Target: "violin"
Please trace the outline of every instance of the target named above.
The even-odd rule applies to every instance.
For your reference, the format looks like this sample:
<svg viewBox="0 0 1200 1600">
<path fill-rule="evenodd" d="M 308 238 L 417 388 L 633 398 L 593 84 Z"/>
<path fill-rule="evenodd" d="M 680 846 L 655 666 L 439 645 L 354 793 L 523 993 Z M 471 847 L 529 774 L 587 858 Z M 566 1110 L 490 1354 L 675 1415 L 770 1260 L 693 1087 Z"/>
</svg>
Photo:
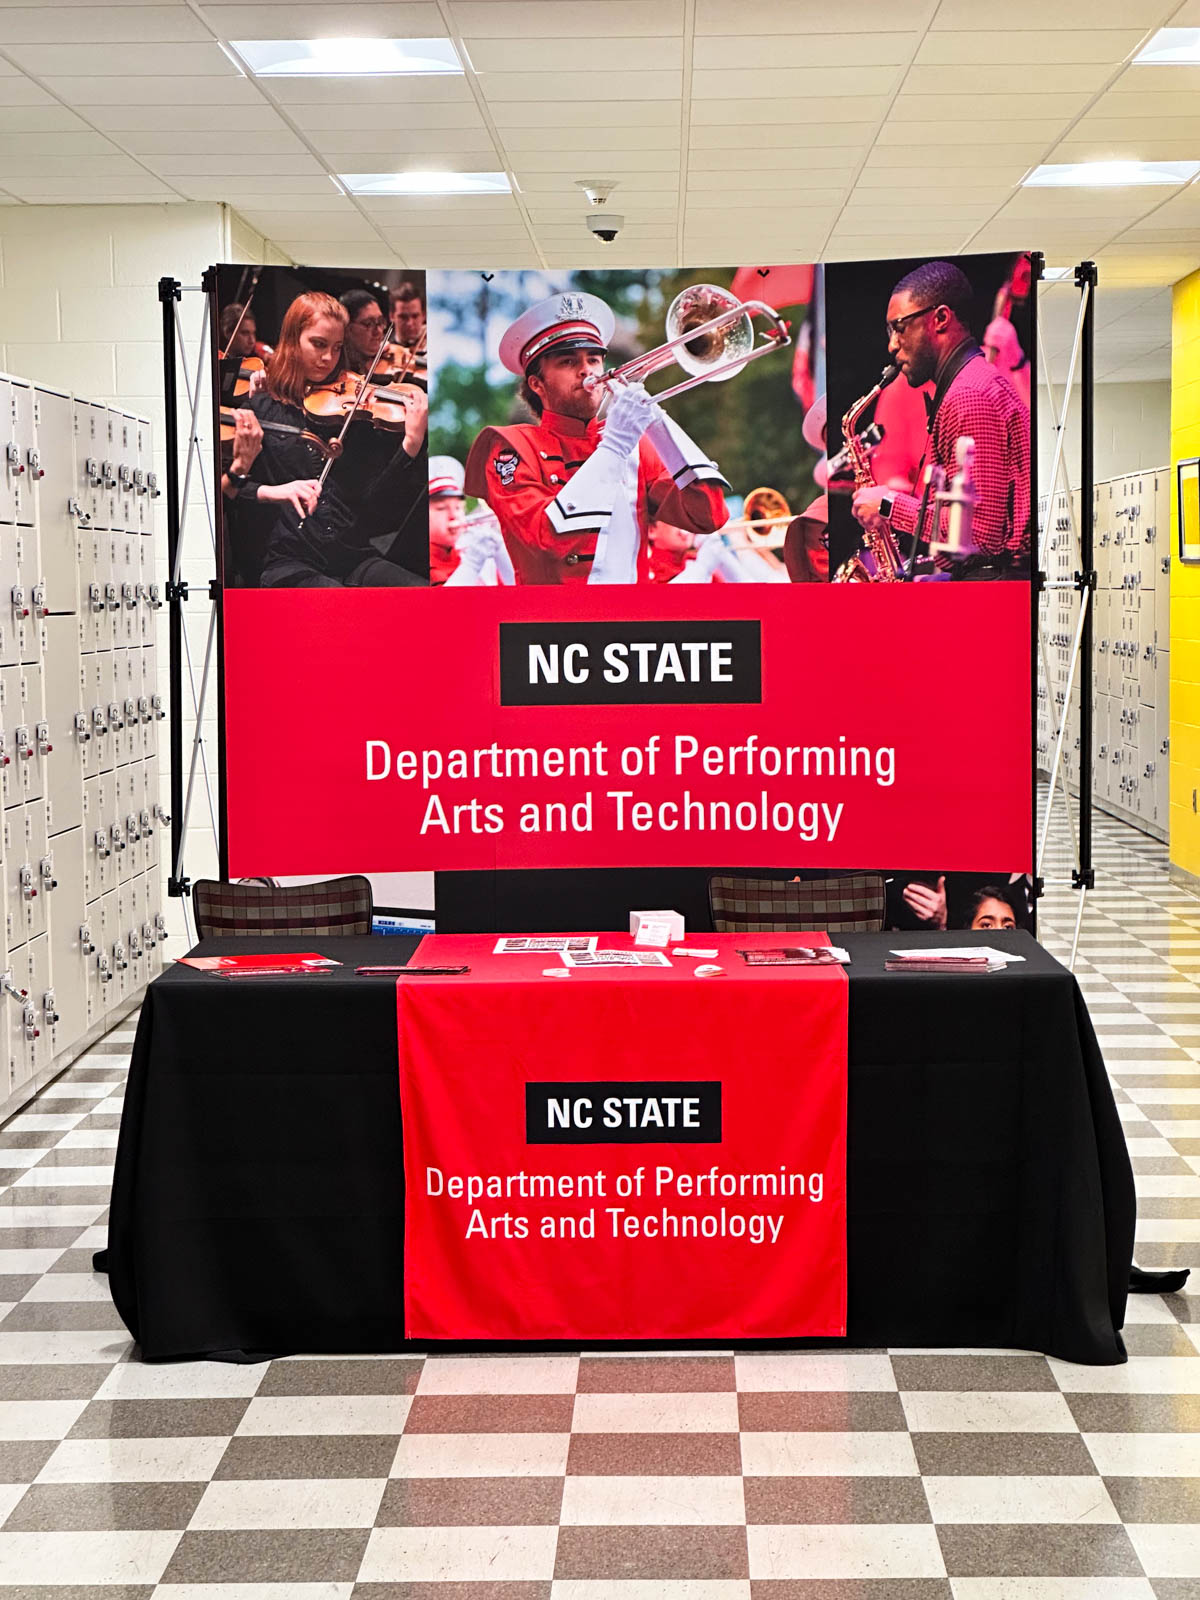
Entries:
<svg viewBox="0 0 1200 1600">
<path fill-rule="evenodd" d="M 304 409 L 311 416 L 325 421 L 354 420 L 361 418 L 380 431 L 403 434 L 406 427 L 406 393 L 417 392 L 411 384 L 396 382 L 380 387 L 356 373 L 344 372 L 326 383 L 314 386 L 305 396 Z"/>
<path fill-rule="evenodd" d="M 314 432 L 293 425 L 275 421 L 265 421 L 260 418 L 258 423 L 263 429 L 297 436 L 324 461 L 334 460 L 341 452 L 340 440 L 324 439 Z M 219 413 L 220 437 L 223 459 L 226 463 L 232 459 L 233 443 L 236 433 L 236 415 L 233 408 L 221 407 Z"/>
<path fill-rule="evenodd" d="M 400 382 L 410 377 L 417 378 L 422 376 L 420 369 L 423 363 L 418 351 L 395 342 L 389 342 L 383 348 L 375 364 L 372 381 L 383 384 Z"/>
</svg>

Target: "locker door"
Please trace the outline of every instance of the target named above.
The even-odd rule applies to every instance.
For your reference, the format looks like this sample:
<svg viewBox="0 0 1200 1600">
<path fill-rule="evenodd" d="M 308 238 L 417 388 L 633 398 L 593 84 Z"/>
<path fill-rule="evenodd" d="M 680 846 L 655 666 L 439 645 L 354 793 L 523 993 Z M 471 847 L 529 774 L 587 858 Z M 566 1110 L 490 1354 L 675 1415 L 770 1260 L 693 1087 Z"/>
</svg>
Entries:
<svg viewBox="0 0 1200 1600">
<path fill-rule="evenodd" d="M 132 735 L 125 725 L 125 687 L 128 675 L 128 649 L 119 646 L 108 657 L 110 675 L 108 694 L 108 717 L 114 766 L 119 766 L 129 760 L 129 742 Z"/>
<path fill-rule="evenodd" d="M 77 612 L 79 581 L 76 520 L 69 507 L 76 492 L 73 407 L 69 395 L 38 387 L 34 390 L 37 469 L 42 474 L 36 485 L 44 607 L 52 612 Z"/>
<path fill-rule="evenodd" d="M 97 527 L 106 530 L 112 530 L 116 525 L 116 492 L 117 482 L 115 457 L 117 445 L 114 428 L 114 413 L 106 407 L 98 405 L 96 423 L 97 444 L 100 456 L 100 480 L 97 487 L 97 514 L 94 520 Z"/>
<path fill-rule="evenodd" d="M 96 709 L 93 714 L 99 747 L 97 752 L 96 769 L 103 773 L 114 769 L 116 762 L 116 737 L 118 730 L 113 729 L 112 710 L 115 700 L 115 677 L 112 651 L 97 653 L 93 658 L 93 677 L 96 690 Z"/>
<path fill-rule="evenodd" d="M 117 901 L 117 893 L 115 888 L 104 895 L 101 902 L 104 931 L 112 980 L 107 984 L 104 997 L 106 1011 L 111 1011 L 121 1004 L 127 994 L 129 986 L 129 957 Z"/>
<path fill-rule="evenodd" d="M 100 828 L 106 840 L 109 854 L 107 859 L 108 873 L 105 885 L 105 893 L 114 889 L 121 876 L 121 862 L 126 853 L 123 828 L 120 822 L 117 801 L 117 778 L 116 769 L 99 775 L 99 811 L 101 819 Z"/>
<path fill-rule="evenodd" d="M 44 803 L 39 800 L 21 808 L 23 826 L 25 859 L 30 865 L 33 892 L 28 898 L 28 922 L 29 938 L 46 933 L 48 905 L 51 893 L 49 886 L 54 880 L 47 834 Z M 12 816 L 17 814 L 15 807 Z"/>
<path fill-rule="evenodd" d="M 143 783 L 144 807 L 149 819 L 149 828 L 146 835 L 146 871 L 153 874 L 157 872 L 160 864 L 169 852 L 170 838 L 168 814 L 160 801 L 158 771 L 158 761 L 156 757 L 146 759 L 143 763 Z"/>
<path fill-rule="evenodd" d="M 1156 682 L 1156 649 L 1152 595 L 1144 595 L 1143 604 L 1138 614 L 1139 630 L 1139 649 L 1138 658 L 1139 700 L 1142 705 L 1151 707 L 1155 704 Z"/>
<path fill-rule="evenodd" d="M 15 731 L 16 753 L 21 775 L 23 796 L 26 803 L 43 800 L 45 787 L 45 767 L 48 756 L 40 753 L 46 741 L 38 741 L 38 725 L 44 723 L 44 700 L 43 667 L 39 664 L 22 666 L 19 679 L 21 695 L 20 722 Z"/>
<path fill-rule="evenodd" d="M 114 526 L 127 533 L 137 527 L 136 498 L 134 472 L 137 462 L 136 418 L 124 413 L 114 413 L 114 442 L 116 477 Z"/>
<path fill-rule="evenodd" d="M 1109 726 L 1109 711 L 1110 703 L 1108 693 L 1097 693 L 1094 700 L 1093 721 L 1093 777 L 1094 793 L 1097 800 L 1107 799 L 1107 775 L 1110 731 Z"/>
<path fill-rule="evenodd" d="M 82 824 L 83 755 L 86 748 L 76 721 L 81 715 L 79 692 L 80 658 L 73 620 L 70 616 L 52 616 L 46 621 L 50 642 L 44 669 L 45 709 L 44 725 L 50 752 L 46 760 L 46 797 L 48 826 L 52 837 Z M 91 733 L 85 722 L 83 731 Z"/>
<path fill-rule="evenodd" d="M 52 1049 L 56 1055 L 77 1041 L 87 1029 L 87 975 L 89 958 L 84 949 L 83 929 L 87 921 L 84 876 L 84 841 L 82 828 L 78 827 L 53 839 L 53 855 L 57 886 L 51 898 L 49 925 L 53 1007 L 59 1016 L 52 1037 Z"/>
<path fill-rule="evenodd" d="M 12 950 L 26 943 L 33 927 L 33 909 L 37 888 L 34 866 L 30 859 L 25 834 L 25 807 L 16 806 L 5 810 L 3 823 L 4 843 L 3 869 L 6 882 L 6 930 L 8 947 Z"/>
<path fill-rule="evenodd" d="M 135 761 L 117 769 L 119 813 L 123 826 L 130 879 L 137 878 L 144 872 L 148 842 L 143 836 L 141 822 L 143 791 L 143 770 L 141 761 Z"/>
<path fill-rule="evenodd" d="M 116 873 L 108 821 L 104 808 L 104 797 L 101 786 L 105 780 L 98 775 L 85 780 L 83 801 L 85 864 L 85 899 L 89 902 L 97 899 L 116 884 Z"/>
</svg>

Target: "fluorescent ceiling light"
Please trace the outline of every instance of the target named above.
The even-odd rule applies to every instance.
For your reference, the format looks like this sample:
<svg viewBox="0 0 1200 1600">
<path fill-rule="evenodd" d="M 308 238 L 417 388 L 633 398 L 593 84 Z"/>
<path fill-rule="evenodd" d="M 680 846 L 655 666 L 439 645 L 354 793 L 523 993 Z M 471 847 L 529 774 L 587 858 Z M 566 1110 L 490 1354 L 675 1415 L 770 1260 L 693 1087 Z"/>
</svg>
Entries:
<svg viewBox="0 0 1200 1600">
<path fill-rule="evenodd" d="M 1067 267 L 1044 267 L 1042 276 L 1045 281 L 1059 281 L 1071 277 L 1074 269 Z"/>
<path fill-rule="evenodd" d="M 1200 64 L 1200 28 L 1163 28 L 1158 31 L 1150 41 L 1134 59 L 1133 64 Z"/>
<path fill-rule="evenodd" d="M 428 74 L 463 74 L 463 67 L 449 39 L 343 38 L 301 40 L 235 40 L 230 43 L 254 73 L 260 76 L 374 76 Z"/>
<path fill-rule="evenodd" d="M 395 173 L 338 173 L 338 179 L 352 194 L 372 196 L 415 196 L 438 195 L 505 194 L 512 193 L 506 172 L 407 171 Z"/>
<path fill-rule="evenodd" d="M 1154 185 L 1179 185 L 1190 181 L 1200 170 L 1200 161 L 1171 161 L 1101 160 L 1038 166 L 1024 181 L 1024 186 L 1045 187 L 1108 187 Z"/>
</svg>

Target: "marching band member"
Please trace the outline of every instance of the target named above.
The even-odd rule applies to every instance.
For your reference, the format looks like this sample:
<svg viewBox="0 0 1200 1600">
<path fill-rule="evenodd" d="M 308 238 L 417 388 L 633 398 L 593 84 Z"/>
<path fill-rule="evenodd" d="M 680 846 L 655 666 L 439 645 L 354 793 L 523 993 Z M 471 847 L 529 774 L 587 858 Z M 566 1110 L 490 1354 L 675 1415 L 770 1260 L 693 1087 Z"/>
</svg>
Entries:
<svg viewBox="0 0 1200 1600">
<path fill-rule="evenodd" d="M 918 267 L 895 284 L 887 309 L 888 353 L 912 389 L 934 380 L 935 390 L 930 404 L 925 461 L 944 469 L 947 479 L 957 472 L 956 447 L 961 436 L 975 441 L 974 473 L 978 499 L 973 516 L 972 549 L 955 574 L 964 577 L 1001 577 L 1026 569 L 1030 546 L 1030 442 L 1029 411 L 1006 376 L 987 362 L 969 330 L 972 285 L 957 266 L 937 260 Z M 864 525 L 881 516 L 895 532 L 911 536 L 919 532 L 936 541 L 945 540 L 949 511 L 921 496 L 873 484 L 856 489 L 852 504 L 854 515 Z M 918 528 L 924 508 L 930 510 L 924 530 Z M 938 567 L 951 567 L 949 557 L 937 556 Z"/>
<path fill-rule="evenodd" d="M 469 519 L 464 517 L 464 470 L 460 462 L 449 456 L 432 456 L 429 463 L 429 493 L 430 582 L 432 586 L 481 586 L 514 583 L 513 568 L 500 535 L 498 522 L 482 502 Z"/>
<path fill-rule="evenodd" d="M 466 492 L 489 502 L 497 517 L 520 584 L 554 584 L 566 582 L 626 583 L 650 581 L 648 529 L 657 519 L 695 533 L 712 533 L 729 519 L 721 490 L 729 487 L 717 468 L 673 421 L 663 414 L 641 384 L 626 385 L 615 397 L 602 424 L 597 418 L 605 390 L 584 380 L 600 377 L 616 321 L 610 308 L 595 295 L 565 292 L 533 305 L 508 328 L 500 344 L 500 358 L 507 369 L 522 378 L 521 394 L 538 418 L 536 423 L 484 428 L 472 445 L 466 468 Z"/>
</svg>

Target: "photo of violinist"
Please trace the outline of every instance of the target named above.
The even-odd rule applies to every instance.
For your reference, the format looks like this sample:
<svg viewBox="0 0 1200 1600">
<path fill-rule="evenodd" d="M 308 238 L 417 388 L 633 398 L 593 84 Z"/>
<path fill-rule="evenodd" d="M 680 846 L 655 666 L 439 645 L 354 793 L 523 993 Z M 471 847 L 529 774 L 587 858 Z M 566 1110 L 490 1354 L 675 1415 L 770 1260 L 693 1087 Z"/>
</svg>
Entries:
<svg viewBox="0 0 1200 1600">
<path fill-rule="evenodd" d="M 445 463 L 461 464 L 460 515 L 452 524 L 438 512 L 432 570 L 449 586 L 478 582 L 513 582 L 518 585 L 810 582 L 825 553 L 797 533 L 795 562 L 786 560 L 787 531 L 813 495 L 813 472 L 820 450 L 802 434 L 803 404 L 795 385 L 810 346 L 796 344 L 815 300 L 813 268 L 707 269 L 703 271 L 430 272 L 430 449 Z"/>
<path fill-rule="evenodd" d="M 826 269 L 826 337 L 830 356 L 827 403 L 829 548 L 831 581 L 857 583 L 1029 580 L 1033 499 L 1030 422 L 1033 280 L 1028 254 L 997 253 L 956 258 L 837 264 Z"/>
<path fill-rule="evenodd" d="M 216 272 L 217 388 L 219 409 L 222 579 L 226 586 L 263 588 L 424 587 L 430 582 L 427 480 L 427 391 L 423 275 L 406 272 L 353 272 L 329 269 L 221 267 Z M 397 341 L 396 327 L 403 328 L 411 343 Z"/>
</svg>

